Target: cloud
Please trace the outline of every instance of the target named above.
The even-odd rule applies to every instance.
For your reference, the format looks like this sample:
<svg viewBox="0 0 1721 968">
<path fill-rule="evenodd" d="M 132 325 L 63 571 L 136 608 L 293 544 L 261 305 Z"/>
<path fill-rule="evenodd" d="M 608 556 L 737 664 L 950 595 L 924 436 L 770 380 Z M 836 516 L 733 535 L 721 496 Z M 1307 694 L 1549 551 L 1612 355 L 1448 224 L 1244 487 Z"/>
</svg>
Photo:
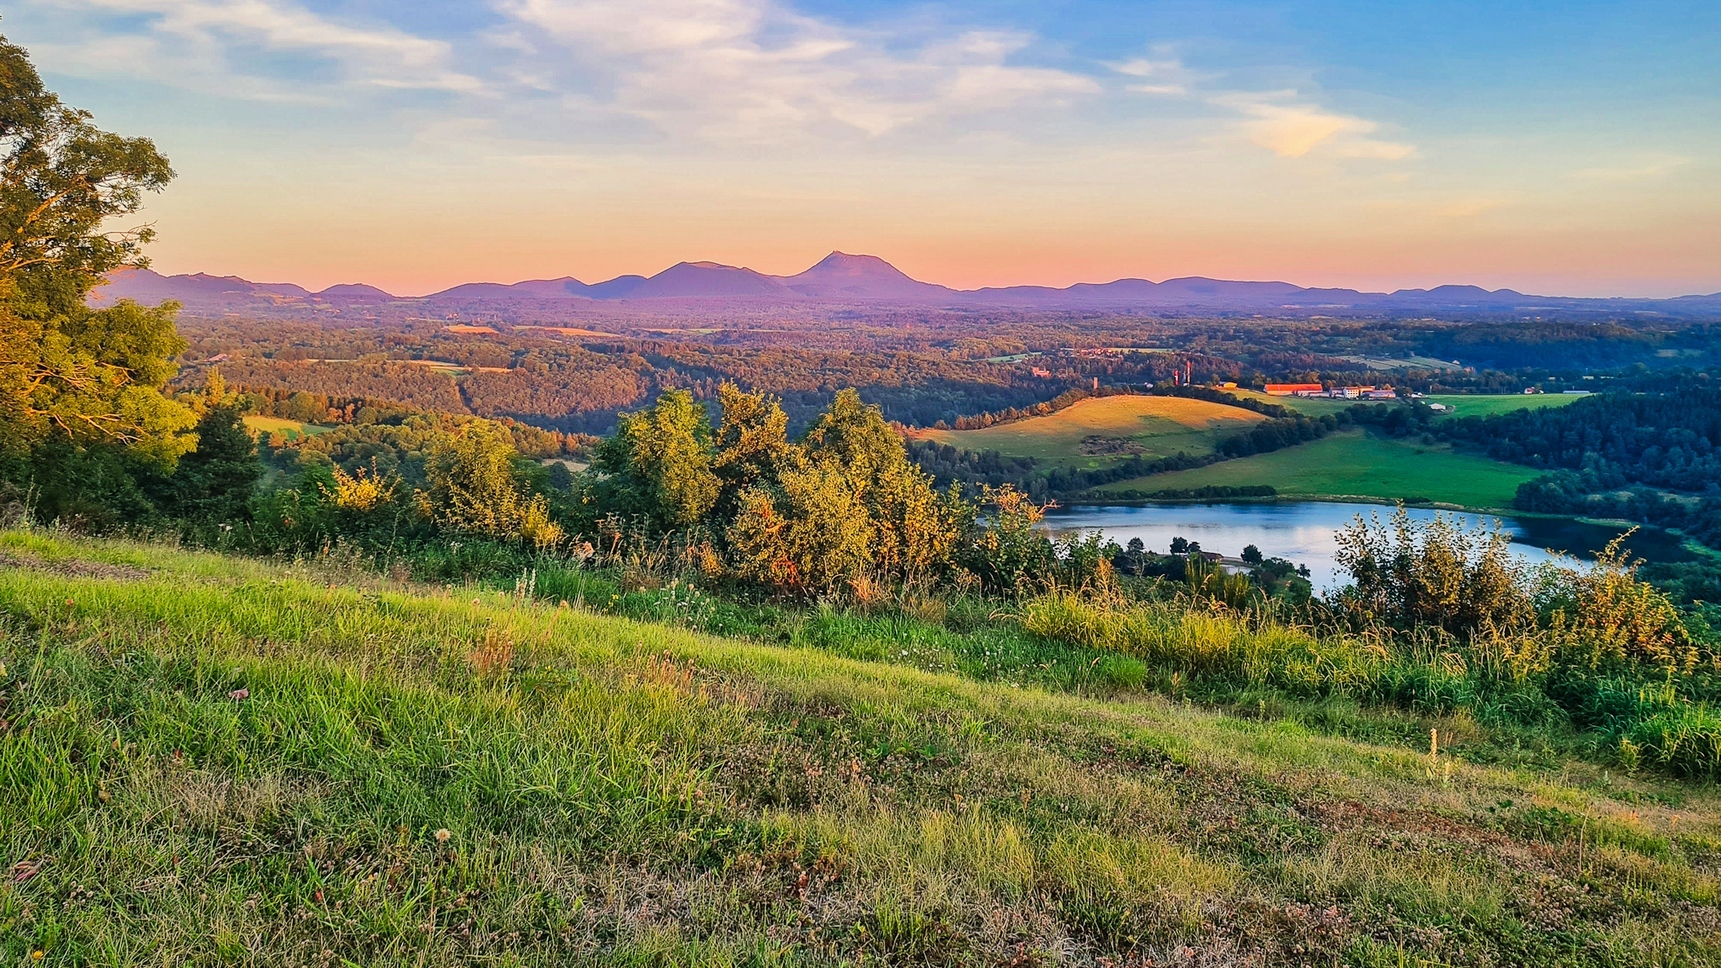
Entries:
<svg viewBox="0 0 1721 968">
<path fill-rule="evenodd" d="M 668 130 L 717 137 L 765 139 L 797 131 L 846 129 L 874 137 L 929 118 L 1001 110 L 1027 102 L 1095 94 L 1101 89 L 1094 79 L 1061 70 L 1010 63 L 1030 42 L 1024 34 L 979 30 L 905 51 L 888 43 L 888 38 L 802 14 L 772 0 L 503 0 L 499 9 L 522 28 L 510 37 L 534 41 L 543 70 L 555 66 L 602 93 L 597 102 Z"/>
<path fill-rule="evenodd" d="M 1386 160 L 1402 160 L 1416 154 L 1414 145 L 1371 137 L 1381 127 L 1377 122 L 1328 110 L 1299 100 L 1295 91 L 1221 95 L 1212 99 L 1214 104 L 1230 108 L 1243 114 L 1242 131 L 1255 143 L 1284 158 L 1301 158 L 1317 152 L 1343 158 Z"/>
<path fill-rule="evenodd" d="M 1188 72 L 1180 60 L 1173 58 L 1160 59 L 1138 58 L 1125 62 L 1112 65 L 1114 71 L 1125 76 L 1141 79 L 1141 83 L 1128 84 L 1125 88 L 1129 92 L 1146 95 L 1179 97 L 1188 94 L 1190 80 Z"/>
<path fill-rule="evenodd" d="M 344 82 L 385 89 L 422 89 L 474 94 L 485 86 L 477 78 L 453 69 L 451 45 L 388 27 L 359 27 L 340 23 L 285 0 L 56 0 L 55 6 L 69 11 L 118 14 L 141 19 L 142 26 L 127 34 L 102 36 L 52 47 L 67 66 L 97 73 L 113 73 L 118 69 L 185 86 L 210 87 L 233 96 L 299 100 L 307 96 L 303 77 L 270 76 L 249 51 L 306 55 L 335 64 Z"/>
</svg>

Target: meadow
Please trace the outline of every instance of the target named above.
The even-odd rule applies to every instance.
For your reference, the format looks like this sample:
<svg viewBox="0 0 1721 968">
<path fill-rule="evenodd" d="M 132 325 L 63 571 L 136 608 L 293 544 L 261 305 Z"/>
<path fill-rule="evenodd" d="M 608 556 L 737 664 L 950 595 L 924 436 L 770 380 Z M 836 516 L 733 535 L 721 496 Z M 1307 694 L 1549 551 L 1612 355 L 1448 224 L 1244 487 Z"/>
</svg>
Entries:
<svg viewBox="0 0 1721 968">
<path fill-rule="evenodd" d="M 1424 397 L 1424 401 L 1453 407 L 1453 416 L 1488 416 L 1521 410 L 1565 406 L 1583 398 L 1578 395 L 1556 394 L 1431 394 Z M 1340 414 L 1360 405 L 1358 401 L 1350 401 L 1337 399 L 1270 396 L 1258 391 L 1237 389 L 1229 392 L 1240 398 L 1280 406 L 1314 417 Z"/>
<path fill-rule="evenodd" d="M 278 433 L 289 440 L 301 436 L 312 436 L 327 432 L 330 428 L 306 423 L 302 421 L 264 415 L 248 414 L 243 419 L 244 425 L 257 435 L 266 439 L 268 435 Z"/>
<path fill-rule="evenodd" d="M 1441 404 L 1451 407 L 1453 411 L 1450 417 L 1471 417 L 1490 416 L 1524 410 L 1541 409 L 1566 406 L 1584 398 L 1579 394 L 1433 394 L 1425 398 L 1427 402 Z"/>
<path fill-rule="evenodd" d="M 1277 705 L 1218 714 L 1116 682 L 1022 685 L 699 634 L 506 591 L 402 584 L 327 564 L 274 565 L 143 546 L 13 532 L 1 536 L 0 841 L 13 875 L 0 883 L 0 958 L 12 963 L 405 964 L 1251 964 L 1698 965 L 1721 957 L 1715 919 L 1721 804 L 1711 787 L 1637 777 L 1570 759 L 1531 769 L 1464 761 L 1439 746 L 1419 750 L 1332 737 L 1279 717 Z"/>
<path fill-rule="evenodd" d="M 1117 395 L 1086 399 L 1051 414 L 974 430 L 911 430 L 911 438 L 932 440 L 970 451 L 995 450 L 1007 456 L 1029 457 L 1064 466 L 1099 467 L 1138 453 L 1149 459 L 1184 453 L 1199 455 L 1211 453 L 1222 433 L 1245 429 L 1267 418 L 1251 411 L 1200 400 L 1168 396 Z"/>
<path fill-rule="evenodd" d="M 1120 482 L 1095 490 L 1100 495 L 1223 487 L 1272 486 L 1281 497 L 1350 498 L 1378 501 L 1420 499 L 1470 509 L 1509 509 L 1518 486 L 1538 476 L 1533 469 L 1457 452 L 1448 445 L 1387 438 L 1364 430 L 1352 430 L 1278 451 Z"/>
</svg>

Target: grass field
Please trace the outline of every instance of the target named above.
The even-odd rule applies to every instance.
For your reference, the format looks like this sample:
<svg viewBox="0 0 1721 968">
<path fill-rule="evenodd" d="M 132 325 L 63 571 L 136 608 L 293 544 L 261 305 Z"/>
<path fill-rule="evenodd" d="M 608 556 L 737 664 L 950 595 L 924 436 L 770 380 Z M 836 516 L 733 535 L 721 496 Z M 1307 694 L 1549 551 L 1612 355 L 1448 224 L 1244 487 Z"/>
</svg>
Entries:
<svg viewBox="0 0 1721 968">
<path fill-rule="evenodd" d="M 256 415 L 246 415 L 243 419 L 244 424 L 260 437 L 279 432 L 290 439 L 302 435 L 310 436 L 327 432 L 330 428 L 288 419 Z"/>
<path fill-rule="evenodd" d="M 1240 398 L 1251 400 L 1266 404 L 1280 406 L 1293 411 L 1315 417 L 1342 413 L 1357 405 L 1358 402 L 1323 398 L 1308 398 L 1285 396 L 1271 396 L 1259 391 L 1236 389 L 1228 392 Z"/>
<path fill-rule="evenodd" d="M 1454 414 L 1460 416 L 1487 416 L 1519 410 L 1564 406 L 1582 398 L 1576 395 L 1552 394 L 1438 394 L 1425 397 L 1427 402 L 1445 404 L 1454 408 Z M 1341 413 L 1363 402 L 1321 398 L 1275 397 L 1251 390 L 1230 390 L 1238 397 L 1281 406 L 1313 417 Z"/>
<path fill-rule="evenodd" d="M 1479 395 L 1452 394 L 1448 395 L 1431 395 L 1426 398 L 1427 402 L 1444 404 L 1453 408 L 1453 416 L 1489 416 L 1521 410 L 1567 406 L 1583 397 L 1577 395 L 1555 394 L 1513 394 Z"/>
<path fill-rule="evenodd" d="M 1714 788 L 1629 776 L 1581 762 L 1507 768 L 1323 736 L 1262 711 L 1237 719 L 1123 687 L 1057 692 L 699 635 L 473 589 L 412 588 L 354 574 L 274 566 L 165 549 L 0 532 L 0 860 L 0 963 L 54 965 L 1052 965 L 1705 965 L 1720 959 L 1721 802 Z"/>
<path fill-rule="evenodd" d="M 1281 496 L 1329 498 L 1351 497 L 1384 501 L 1418 498 L 1475 509 L 1508 509 L 1519 485 L 1539 474 L 1532 469 L 1456 452 L 1446 445 L 1428 445 L 1391 439 L 1358 430 L 1341 433 L 1290 448 L 1196 468 L 1139 478 L 1100 488 L 1097 492 L 1180 490 L 1216 486 L 1272 485 Z"/>
<path fill-rule="evenodd" d="M 1056 413 L 977 430 L 952 431 L 922 430 L 912 432 L 915 438 L 934 440 L 972 451 L 996 450 L 1008 456 L 1023 456 L 1073 466 L 1100 466 L 1136 453 L 1152 458 L 1184 453 L 1210 454 L 1221 432 L 1242 429 L 1266 419 L 1250 410 L 1176 397 L 1120 395 L 1083 400 Z"/>
</svg>

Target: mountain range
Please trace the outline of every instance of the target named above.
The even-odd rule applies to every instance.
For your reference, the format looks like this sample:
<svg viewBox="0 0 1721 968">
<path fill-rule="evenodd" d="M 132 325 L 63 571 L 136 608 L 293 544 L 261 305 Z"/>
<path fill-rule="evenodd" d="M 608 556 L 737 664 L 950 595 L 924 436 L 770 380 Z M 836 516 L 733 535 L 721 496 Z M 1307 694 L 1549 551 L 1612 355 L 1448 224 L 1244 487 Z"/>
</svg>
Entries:
<svg viewBox="0 0 1721 968">
<path fill-rule="evenodd" d="M 777 276 L 710 262 L 682 262 L 652 276 L 625 275 L 590 285 L 573 277 L 512 283 L 468 283 L 426 296 L 400 297 L 364 284 L 338 285 L 314 292 L 293 284 L 257 283 L 236 276 L 162 275 L 147 269 L 115 272 L 95 297 L 102 302 L 127 298 L 145 302 L 177 300 L 193 311 L 242 312 L 249 308 L 329 305 L 335 307 L 393 303 L 419 303 L 447 309 L 478 307 L 493 312 L 564 301 L 623 304 L 645 309 L 702 302 L 973 309 L 990 307 L 1047 311 L 1104 309 L 1121 310 L 1236 312 L 1283 312 L 1305 315 L 1352 312 L 1402 314 L 1434 311 L 1481 313 L 1663 313 L 1683 316 L 1721 314 L 1721 293 L 1664 299 L 1552 297 L 1458 285 L 1380 293 L 1338 288 L 1306 288 L 1283 282 L 1249 282 L 1187 277 L 1156 282 L 1134 278 L 1065 287 L 1021 286 L 958 290 L 913 279 L 879 257 L 835 252 L 795 276 Z"/>
</svg>

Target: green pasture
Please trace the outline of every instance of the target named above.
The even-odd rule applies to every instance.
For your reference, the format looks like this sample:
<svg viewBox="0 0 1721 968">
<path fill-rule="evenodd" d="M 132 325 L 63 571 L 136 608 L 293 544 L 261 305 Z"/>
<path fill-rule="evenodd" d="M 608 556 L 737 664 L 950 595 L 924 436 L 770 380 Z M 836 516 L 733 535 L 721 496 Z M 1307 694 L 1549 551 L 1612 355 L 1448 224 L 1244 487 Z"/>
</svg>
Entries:
<svg viewBox="0 0 1721 968">
<path fill-rule="evenodd" d="M 1097 492 L 1179 490 L 1216 486 L 1271 485 L 1281 496 L 1331 499 L 1348 498 L 1383 501 L 1423 498 L 1439 503 L 1478 509 L 1508 509 L 1519 485 L 1539 474 L 1533 469 L 1457 452 L 1445 444 L 1429 445 L 1379 436 L 1357 429 L 1277 451 L 1191 469 L 1138 478 L 1099 488 Z"/>
<path fill-rule="evenodd" d="M 247 415 L 242 418 L 244 423 L 254 434 L 263 437 L 277 432 L 290 439 L 300 436 L 312 436 L 327 432 L 330 428 L 289 419 L 257 415 Z"/>
</svg>

